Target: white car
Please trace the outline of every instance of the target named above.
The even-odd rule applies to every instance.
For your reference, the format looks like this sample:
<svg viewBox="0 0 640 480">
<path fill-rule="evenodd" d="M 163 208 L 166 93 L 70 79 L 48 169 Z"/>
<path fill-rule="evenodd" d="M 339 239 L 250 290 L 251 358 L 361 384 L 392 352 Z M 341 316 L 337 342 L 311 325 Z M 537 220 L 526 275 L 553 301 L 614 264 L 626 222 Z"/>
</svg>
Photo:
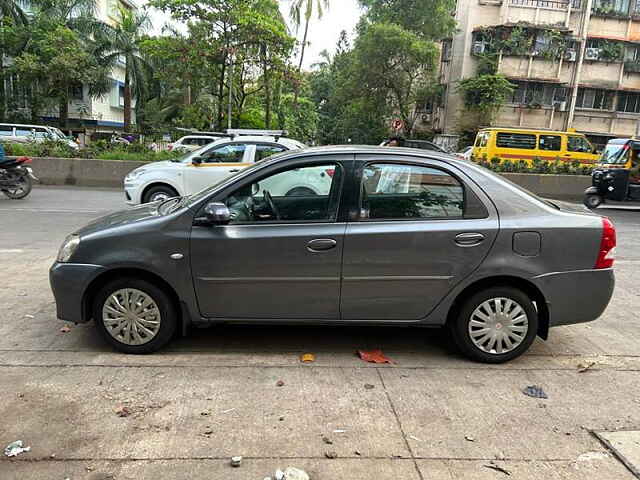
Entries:
<svg viewBox="0 0 640 480">
<path fill-rule="evenodd" d="M 473 146 L 466 146 L 462 151 L 455 154 L 459 159 L 467 161 L 471 161 L 472 154 L 473 150 Z"/>
<path fill-rule="evenodd" d="M 194 194 L 216 183 L 230 175 L 269 156 L 286 151 L 307 148 L 304 144 L 295 140 L 281 137 L 276 132 L 262 132 L 237 130 L 232 132 L 248 132 L 254 134 L 234 133 L 175 160 L 151 163 L 135 169 L 125 177 L 124 188 L 127 203 L 131 205 L 158 201 L 173 197 Z M 332 172 L 317 171 L 317 178 L 300 178 L 296 185 L 278 185 L 278 191 L 269 191 L 275 195 L 301 195 L 314 194 L 319 191 L 317 183 L 329 183 Z M 264 133 L 276 133 L 269 135 Z"/>
<path fill-rule="evenodd" d="M 180 138 L 175 142 L 169 144 L 167 149 L 178 151 L 191 152 L 197 150 L 206 145 L 210 144 L 215 141 L 219 139 L 220 137 L 202 135 L 189 135 Z"/>
<path fill-rule="evenodd" d="M 0 141 L 20 143 L 25 143 L 34 142 L 39 143 L 48 140 L 52 140 L 66 144 L 71 148 L 75 150 L 79 150 L 79 145 L 74 141 L 65 135 L 59 128 L 45 125 L 18 124 L 0 123 Z"/>
</svg>

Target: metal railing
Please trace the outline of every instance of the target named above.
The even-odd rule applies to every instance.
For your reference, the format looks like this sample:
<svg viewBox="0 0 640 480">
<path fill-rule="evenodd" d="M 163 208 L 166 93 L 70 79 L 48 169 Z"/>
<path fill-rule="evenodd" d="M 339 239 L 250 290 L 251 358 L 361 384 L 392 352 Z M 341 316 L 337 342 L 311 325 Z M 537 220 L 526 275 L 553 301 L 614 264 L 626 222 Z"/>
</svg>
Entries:
<svg viewBox="0 0 640 480">
<path fill-rule="evenodd" d="M 580 9 L 581 7 L 582 0 L 559 1 L 553 0 L 510 0 L 511 5 L 525 6 L 543 8 L 567 9 L 570 4 L 572 9 Z"/>
</svg>

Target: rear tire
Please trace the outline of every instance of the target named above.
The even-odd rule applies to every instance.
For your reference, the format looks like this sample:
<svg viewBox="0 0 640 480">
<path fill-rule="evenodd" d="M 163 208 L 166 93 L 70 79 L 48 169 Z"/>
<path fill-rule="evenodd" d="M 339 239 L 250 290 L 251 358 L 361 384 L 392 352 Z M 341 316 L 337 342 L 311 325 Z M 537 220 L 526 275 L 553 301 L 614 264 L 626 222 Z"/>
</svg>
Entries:
<svg viewBox="0 0 640 480">
<path fill-rule="evenodd" d="M 473 360 L 484 363 L 503 363 L 522 355 L 530 346 L 536 337 L 538 329 L 538 314 L 532 300 L 521 290 L 506 286 L 496 286 L 479 291 L 463 302 L 454 317 L 450 319 L 448 326 L 455 343 L 463 354 Z"/>
<path fill-rule="evenodd" d="M 93 315 L 94 321 L 102 337 L 118 351 L 130 354 L 144 354 L 156 351 L 168 343 L 175 333 L 178 321 L 176 308 L 171 298 L 165 291 L 154 284 L 145 280 L 133 277 L 122 277 L 106 284 L 96 295 L 93 306 Z"/>
<path fill-rule="evenodd" d="M 21 186 L 16 189 L 8 189 L 2 190 L 5 195 L 9 198 L 15 200 L 22 199 L 29 195 L 32 189 L 32 181 L 29 175 L 25 174 L 22 178 Z"/>
<path fill-rule="evenodd" d="M 603 201 L 603 199 L 600 195 L 592 194 L 587 194 L 584 199 L 583 202 L 586 207 L 590 209 L 594 209 L 601 205 Z"/>
<path fill-rule="evenodd" d="M 144 193 L 143 198 L 143 203 L 147 203 L 166 200 L 170 198 L 178 197 L 179 195 L 177 191 L 171 187 L 166 185 L 158 185 L 150 188 Z"/>
</svg>

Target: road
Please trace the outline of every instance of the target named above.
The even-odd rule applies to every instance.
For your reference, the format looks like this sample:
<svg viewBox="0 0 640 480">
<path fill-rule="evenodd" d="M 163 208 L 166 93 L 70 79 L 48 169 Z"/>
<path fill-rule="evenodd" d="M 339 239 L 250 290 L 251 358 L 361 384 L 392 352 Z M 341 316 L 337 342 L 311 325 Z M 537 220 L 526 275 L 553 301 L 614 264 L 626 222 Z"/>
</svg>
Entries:
<svg viewBox="0 0 640 480">
<path fill-rule="evenodd" d="M 122 356 L 103 344 L 92 325 L 71 326 L 69 333 L 61 332 L 46 274 L 64 237 L 75 228 L 108 211 L 124 207 L 121 191 L 42 187 L 23 201 L 0 200 L 0 448 L 19 438 L 32 450 L 12 459 L 0 457 L 0 479 L 166 479 L 171 478 L 260 480 L 290 465 L 306 470 L 313 480 L 430 479 L 499 479 L 508 477 L 496 465 L 518 479 L 630 479 L 635 477 L 592 435 L 597 430 L 640 429 L 640 367 L 638 315 L 640 304 L 637 269 L 640 265 L 640 211 L 607 211 L 617 226 L 619 237 L 616 293 L 609 308 L 598 322 L 554 329 L 548 342 L 537 339 L 529 354 L 504 366 L 474 364 L 455 354 L 442 332 L 400 328 L 344 327 L 219 327 L 196 331 L 155 355 Z M 394 365 L 365 364 L 353 354 L 361 348 L 382 348 Z M 523 396 L 522 389 L 530 385 L 542 386 L 550 398 L 543 400 Z M 307 351 L 316 354 L 315 364 L 302 364 L 298 357 Z M 232 454 L 245 457 L 240 469 L 228 466 Z M 587 372 L 578 372 L 586 362 L 595 362 Z M 119 416 L 125 406 L 130 415 Z"/>
</svg>

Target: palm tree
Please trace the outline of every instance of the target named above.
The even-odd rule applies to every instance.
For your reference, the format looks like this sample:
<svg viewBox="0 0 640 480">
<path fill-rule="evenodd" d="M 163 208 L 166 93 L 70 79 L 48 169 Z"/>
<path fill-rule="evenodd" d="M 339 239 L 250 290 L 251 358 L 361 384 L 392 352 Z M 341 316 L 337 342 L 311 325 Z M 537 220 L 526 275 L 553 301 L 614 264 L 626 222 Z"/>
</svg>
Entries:
<svg viewBox="0 0 640 480">
<path fill-rule="evenodd" d="M 114 64 L 123 61 L 125 68 L 124 91 L 124 130 L 128 131 L 131 125 L 132 97 L 141 98 L 145 87 L 145 77 L 149 68 L 140 51 L 140 47 L 143 36 L 149 25 L 149 17 L 146 11 L 142 13 L 120 8 L 120 21 L 112 30 L 108 44 L 109 54 L 104 58 Z"/>
<path fill-rule="evenodd" d="M 298 76 L 301 72 L 306 48 L 310 22 L 315 9 L 316 10 L 318 19 L 322 18 L 325 9 L 329 9 L 330 0 L 293 0 L 290 11 L 290 16 L 298 31 L 304 18 L 304 31 L 298 69 Z M 299 85 L 296 83 L 294 102 L 294 106 L 297 107 L 299 90 Z"/>
<path fill-rule="evenodd" d="M 10 18 L 15 21 L 15 23 L 23 25 L 27 23 L 27 17 L 19 2 L 15 0 L 0 0 L 0 18 L 6 17 Z"/>
</svg>

